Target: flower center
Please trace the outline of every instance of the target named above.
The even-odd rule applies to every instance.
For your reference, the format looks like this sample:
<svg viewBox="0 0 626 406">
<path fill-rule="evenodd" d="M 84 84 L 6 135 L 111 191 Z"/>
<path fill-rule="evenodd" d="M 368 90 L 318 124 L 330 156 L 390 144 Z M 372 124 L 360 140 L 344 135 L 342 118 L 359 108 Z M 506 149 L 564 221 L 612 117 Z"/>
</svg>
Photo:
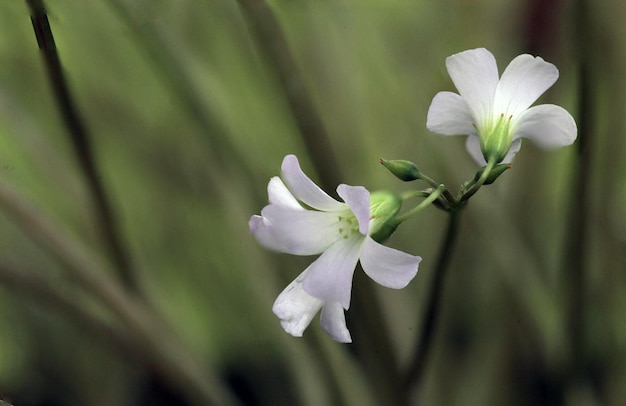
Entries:
<svg viewBox="0 0 626 406">
<path fill-rule="evenodd" d="M 340 238 L 347 239 L 355 233 L 359 231 L 359 224 L 357 219 L 352 212 L 347 212 L 344 214 L 338 216 L 338 223 L 337 225 Z"/>
<path fill-rule="evenodd" d="M 491 121 L 481 129 L 477 129 L 480 141 L 481 149 L 486 161 L 495 160 L 495 164 L 502 161 L 510 149 L 512 142 L 511 122 L 513 117 L 512 115 L 506 116 L 502 112 L 496 120 Z"/>
</svg>

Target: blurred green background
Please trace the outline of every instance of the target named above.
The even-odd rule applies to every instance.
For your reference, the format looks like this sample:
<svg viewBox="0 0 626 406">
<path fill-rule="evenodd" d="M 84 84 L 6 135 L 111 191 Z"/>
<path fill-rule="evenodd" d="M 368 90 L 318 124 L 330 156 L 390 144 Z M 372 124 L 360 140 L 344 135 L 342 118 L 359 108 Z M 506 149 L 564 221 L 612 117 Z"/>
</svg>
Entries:
<svg viewBox="0 0 626 406">
<path fill-rule="evenodd" d="M 423 381 L 411 392 L 411 405 L 621 405 L 626 397 L 626 79 L 626 6 L 621 0 L 587 1 L 406 0 L 280 1 L 269 3 L 291 50 L 299 81 L 290 84 L 309 97 L 330 141 L 328 153 L 337 158 L 342 182 L 375 189 L 409 190 L 416 185 L 400 183 L 378 164 L 378 157 L 412 160 L 429 175 L 455 190 L 478 169 L 466 152 L 463 137 L 441 138 L 426 131 L 427 108 L 437 91 L 454 89 L 445 69 L 445 57 L 468 48 L 485 47 L 495 54 L 501 71 L 519 53 L 537 54 L 560 68 L 560 79 L 539 101 L 562 105 L 574 115 L 589 155 L 579 154 L 579 144 L 547 153 L 526 141 L 512 168 L 493 185 L 480 190 L 463 214 L 458 243 L 445 284 L 443 309 Z M 89 1 L 57 0 L 47 2 L 49 19 L 69 87 L 88 126 L 102 182 L 116 214 L 122 238 L 148 300 L 170 324 L 187 352 L 205 369 L 215 372 L 244 404 L 272 405 L 385 404 L 372 388 L 371 373 L 361 363 L 366 332 L 353 331 L 354 345 L 338 345 L 322 333 L 316 318 L 300 340 L 285 334 L 270 309 L 275 297 L 312 260 L 265 252 L 250 236 L 246 222 L 265 205 L 267 180 L 278 174 L 283 156 L 295 152 L 306 172 L 316 179 L 327 163 L 310 150 L 281 80 L 277 61 L 262 45 L 276 45 L 262 36 L 237 2 L 225 0 L 105 0 Z M 118 322 L 6 212 L 0 214 L 0 398 L 17 405 L 98 405 L 185 404 L 183 399 L 142 361 L 121 351 L 108 336 L 86 327 L 70 310 L 28 283 L 31 274 L 41 279 L 43 291 L 57 291 L 74 306 L 114 327 Z M 0 181 L 23 194 L 40 213 L 87 247 L 93 260 L 114 268 L 105 249 L 94 206 L 50 87 L 25 1 L 0 1 Z M 373 285 L 397 362 L 403 368 L 412 355 L 447 214 L 432 207 L 403 225 L 387 244 L 424 258 L 417 276 L 406 289 L 395 291 Z M 570 365 L 572 340 L 567 326 L 572 262 L 582 268 L 581 323 L 580 382 L 560 392 L 552 384 Z M 358 318 L 361 310 L 354 302 L 347 315 Z M 573 241 L 584 241 L 583 250 L 567 250 Z M 344 394 L 338 402 L 333 380 Z"/>
</svg>

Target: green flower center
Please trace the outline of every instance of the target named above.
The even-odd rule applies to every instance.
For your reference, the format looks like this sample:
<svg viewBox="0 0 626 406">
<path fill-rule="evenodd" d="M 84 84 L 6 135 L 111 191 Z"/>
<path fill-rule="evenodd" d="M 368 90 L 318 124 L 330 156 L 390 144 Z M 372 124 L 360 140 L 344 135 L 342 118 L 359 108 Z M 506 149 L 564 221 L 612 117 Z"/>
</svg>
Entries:
<svg viewBox="0 0 626 406">
<path fill-rule="evenodd" d="M 385 191 L 378 191 L 371 194 L 371 201 L 370 205 L 371 219 L 369 234 L 373 239 L 379 242 L 385 241 L 394 232 L 398 225 L 392 221 L 399 211 L 402 205 L 402 201 L 399 196 L 394 193 Z"/>
<path fill-rule="evenodd" d="M 346 211 L 345 214 L 338 216 L 338 225 L 337 225 L 340 238 L 347 239 L 352 235 L 359 231 L 359 224 L 357 219 L 351 211 Z"/>
<path fill-rule="evenodd" d="M 383 191 L 377 191 L 370 194 L 370 220 L 369 235 L 377 241 L 382 241 L 388 238 L 398 225 L 391 222 L 401 208 L 402 202 L 400 198 L 394 193 Z M 359 224 L 358 220 L 352 211 L 346 210 L 337 217 L 337 228 L 340 238 L 347 239 L 354 234 L 359 232 Z"/>
<path fill-rule="evenodd" d="M 496 120 L 490 121 L 483 126 L 483 128 L 477 128 L 478 135 L 480 140 L 481 149 L 486 161 L 495 160 L 495 164 L 502 161 L 508 152 L 511 146 L 513 133 L 511 130 L 512 115 L 506 116 L 502 113 Z"/>
</svg>

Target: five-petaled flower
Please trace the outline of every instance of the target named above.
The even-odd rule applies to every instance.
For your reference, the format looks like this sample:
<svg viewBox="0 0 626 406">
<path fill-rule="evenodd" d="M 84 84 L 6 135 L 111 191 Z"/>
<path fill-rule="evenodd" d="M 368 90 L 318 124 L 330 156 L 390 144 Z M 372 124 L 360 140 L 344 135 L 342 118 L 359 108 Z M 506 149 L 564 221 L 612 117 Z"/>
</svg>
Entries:
<svg viewBox="0 0 626 406">
<path fill-rule="evenodd" d="M 273 305 L 273 312 L 278 316 L 285 331 L 295 336 L 301 336 L 317 312 L 321 309 L 321 327 L 335 340 L 341 342 L 351 342 L 351 336 L 346 326 L 344 310 L 349 309 L 353 274 L 358 261 L 367 275 L 383 286 L 399 289 L 405 287 L 416 274 L 421 258 L 382 245 L 371 237 L 385 225 L 400 209 L 401 202 L 395 195 L 384 192 L 369 193 L 364 187 L 340 184 L 336 192 L 345 202 L 338 201 L 327 194 L 303 173 L 295 156 L 289 155 L 284 158 L 282 165 L 282 179 L 274 176 L 268 184 L 269 205 L 262 209 L 261 216 L 253 215 L 249 222 L 249 228 L 260 244 L 275 251 L 297 255 L 321 255 L 280 294 Z"/>
<path fill-rule="evenodd" d="M 497 66 L 494 56 L 486 49 L 480 48 L 462 52 L 451 56 L 446 59 L 447 70 L 459 93 L 447 92 L 439 92 L 434 98 L 429 109 L 427 119 L 427 127 L 430 131 L 443 135 L 469 134 L 466 145 L 472 157 L 481 165 L 485 165 L 487 161 L 510 163 L 521 147 L 521 138 L 527 138 L 544 148 L 567 146 L 576 140 L 577 130 L 575 122 L 571 115 L 563 108 L 552 104 L 546 104 L 530 107 L 542 94 L 556 82 L 559 74 L 556 67 L 540 58 L 526 54 L 520 55 L 513 59 L 499 79 Z"/>
</svg>

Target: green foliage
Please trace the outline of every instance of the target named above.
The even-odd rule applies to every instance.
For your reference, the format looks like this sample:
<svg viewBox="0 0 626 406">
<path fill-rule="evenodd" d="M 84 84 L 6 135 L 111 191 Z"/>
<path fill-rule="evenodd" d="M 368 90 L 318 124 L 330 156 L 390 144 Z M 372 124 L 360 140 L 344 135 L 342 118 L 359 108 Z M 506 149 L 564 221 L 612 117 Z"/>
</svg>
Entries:
<svg viewBox="0 0 626 406">
<path fill-rule="evenodd" d="M 460 138 L 441 139 L 425 129 L 427 107 L 437 90 L 454 90 L 445 73 L 444 57 L 461 50 L 485 45 L 503 62 L 522 52 L 538 54 L 560 67 L 561 79 L 542 99 L 563 105 L 573 112 L 581 101 L 593 115 L 581 135 L 592 159 L 582 162 L 576 145 L 557 152 L 540 151 L 527 142 L 507 174 L 473 198 L 462 219 L 458 243 L 444 291 L 445 304 L 421 390 L 412 394 L 423 404 L 551 404 L 574 343 L 566 325 L 573 258 L 582 258 L 583 296 L 584 383 L 562 395 L 569 404 L 620 404 L 626 396 L 626 324 L 622 321 L 626 306 L 626 170 L 625 101 L 626 42 L 625 9 L 618 0 L 591 6 L 585 54 L 577 47 L 573 10 L 559 8 L 548 24 L 553 33 L 532 44 L 530 35 L 540 22 L 531 20 L 527 2 L 469 1 L 364 1 L 270 2 L 304 82 L 291 84 L 310 96 L 341 166 L 342 182 L 377 189 L 409 190 L 378 165 L 380 155 L 408 159 L 450 186 L 468 179 L 477 171 Z M 316 320 L 301 340 L 285 334 L 270 310 L 274 299 L 306 266 L 309 259 L 289 258 L 263 251 L 248 233 L 247 220 L 265 204 L 267 179 L 277 174 L 283 155 L 297 153 L 306 172 L 322 174 L 326 162 L 310 153 L 274 62 L 260 49 L 258 35 L 236 1 L 57 0 L 46 3 L 61 62 L 75 101 L 89 129 L 97 166 L 145 299 L 177 334 L 184 348 L 201 367 L 231 384 L 247 404 L 318 405 L 341 399 L 347 404 L 378 404 L 381 396 L 366 362 L 320 335 Z M 151 404 L 156 367 L 144 361 L 139 343 L 129 351 L 106 332 L 123 330 L 117 317 L 67 272 L 67 265 L 37 243 L 4 209 L 0 213 L 0 397 L 15 403 L 72 405 Z M 82 244 L 86 256 L 114 270 L 91 196 L 45 73 L 25 1 L 0 1 L 0 182 L 20 192 L 41 216 L 51 219 L 66 235 Z M 403 291 L 375 288 L 393 348 L 393 363 L 405 368 L 413 351 L 445 220 L 443 212 L 430 209 L 402 224 L 388 244 L 424 258 L 417 278 Z M 587 62 L 591 92 L 580 98 L 579 61 Z M 577 170 L 587 171 L 587 193 L 572 198 Z M 583 203 L 585 216 L 577 230 L 569 213 Z M 567 248 L 576 232 L 586 237 L 578 252 Z M 86 322 L 84 313 L 111 328 L 104 333 Z M 367 335 L 354 329 L 355 345 Z M 349 314 L 365 311 L 354 306 Z"/>
</svg>

